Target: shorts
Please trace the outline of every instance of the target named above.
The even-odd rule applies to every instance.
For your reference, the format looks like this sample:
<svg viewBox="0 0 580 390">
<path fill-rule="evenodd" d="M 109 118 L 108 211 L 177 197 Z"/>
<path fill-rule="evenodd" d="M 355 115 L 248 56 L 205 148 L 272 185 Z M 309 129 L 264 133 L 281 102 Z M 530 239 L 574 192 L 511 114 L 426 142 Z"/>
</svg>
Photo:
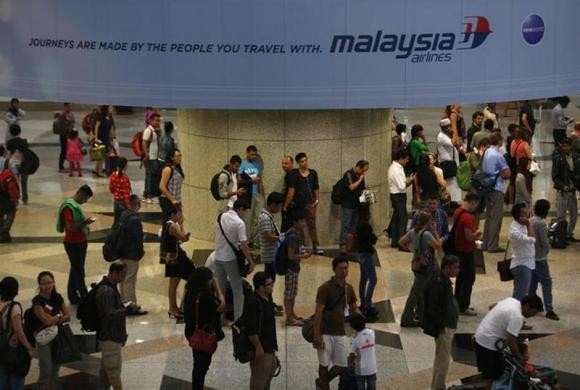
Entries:
<svg viewBox="0 0 580 390">
<path fill-rule="evenodd" d="M 325 348 L 321 350 L 317 350 L 319 365 L 325 367 L 334 366 L 346 368 L 348 366 L 349 342 L 347 336 L 325 335 L 322 335 L 325 346 Z"/>
<path fill-rule="evenodd" d="M 475 342 L 475 349 L 478 369 L 482 374 L 482 379 L 495 380 L 500 378 L 505 370 L 505 364 L 503 354 L 497 350 L 491 350 L 484 347 Z"/>
<path fill-rule="evenodd" d="M 289 300 L 293 299 L 297 296 L 298 290 L 299 272 L 293 271 L 288 269 L 285 275 L 285 283 L 284 298 Z"/>
<path fill-rule="evenodd" d="M 98 344 L 102 355 L 101 358 L 101 368 L 107 375 L 109 382 L 113 382 L 116 380 L 120 380 L 121 376 L 122 364 L 122 352 L 121 354 L 122 345 L 118 343 L 111 341 L 103 341 L 99 340 Z"/>
</svg>

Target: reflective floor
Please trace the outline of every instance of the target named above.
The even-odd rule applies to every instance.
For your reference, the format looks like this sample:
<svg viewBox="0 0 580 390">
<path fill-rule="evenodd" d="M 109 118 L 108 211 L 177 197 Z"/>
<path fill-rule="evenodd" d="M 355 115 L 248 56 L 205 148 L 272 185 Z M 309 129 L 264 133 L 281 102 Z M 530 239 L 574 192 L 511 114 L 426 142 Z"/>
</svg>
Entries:
<svg viewBox="0 0 580 390">
<path fill-rule="evenodd" d="M 98 219 L 91 234 L 86 269 L 87 283 L 99 280 L 109 266 L 101 257 L 101 248 L 106 232 L 112 222 L 112 206 L 107 179 L 94 179 L 90 173 L 91 165 L 88 161 L 84 163 L 85 174 L 81 179 L 57 173 L 58 139 L 51 132 L 51 111 L 28 112 L 28 118 L 22 125 L 24 133 L 41 159 L 41 169 L 29 179 L 30 204 L 19 208 L 13 229 L 14 243 L 0 245 L 0 278 L 10 274 L 19 280 L 21 288 L 19 299 L 26 309 L 36 292 L 36 275 L 47 268 L 55 273 L 58 289 L 65 291 L 69 265 L 62 244 L 62 239 L 55 229 L 56 210 L 62 198 L 70 196 L 83 183 L 89 184 L 97 193 L 85 207 L 87 213 L 97 215 Z M 155 236 L 159 229 L 159 205 L 143 205 L 144 228 L 147 232 L 146 253 L 139 271 L 137 295 L 141 305 L 150 312 L 147 316 L 128 318 L 129 341 L 123 351 L 123 381 L 127 389 L 190 389 L 192 362 L 191 352 L 183 336 L 183 325 L 167 317 L 167 286 L 163 266 L 158 264 L 158 246 Z M 378 244 L 380 263 L 377 268 L 379 280 L 374 299 L 380 314 L 379 321 L 370 325 L 377 333 L 378 384 L 381 389 L 423 389 L 429 387 L 434 349 L 433 340 L 417 329 L 401 329 L 398 323 L 412 280 L 408 254 L 395 251 L 388 246 L 385 238 L 381 237 Z M 580 279 L 580 263 L 576 257 L 580 246 L 579 242 L 563 250 L 552 250 L 549 257 L 553 279 L 555 309 L 562 319 L 556 323 L 538 315 L 527 322 L 534 327 L 529 333 L 531 354 L 534 362 L 551 366 L 557 370 L 565 388 L 580 389 L 580 317 L 578 283 Z M 480 314 L 476 317 L 461 317 L 454 342 L 453 361 L 448 377 L 449 384 L 456 384 L 476 374 L 473 352 L 470 339 L 488 306 L 498 300 L 511 295 L 512 284 L 499 282 L 495 263 L 502 258 L 502 254 L 485 254 L 486 273 L 478 273 L 473 295 L 473 305 Z M 317 363 L 315 350 L 302 339 L 299 328 L 286 328 L 280 319 L 278 323 L 279 355 L 282 366 L 281 375 L 273 380 L 273 389 L 313 389 Z M 98 379 L 99 353 L 94 351 L 94 335 L 82 333 L 76 320 L 71 325 L 87 353 L 82 361 L 67 365 L 61 369 L 63 389 L 94 389 L 103 388 Z M 233 361 L 230 331 L 226 331 L 226 339 L 220 343 L 208 373 L 206 384 L 211 389 L 248 388 L 250 367 Z M 297 301 L 297 314 L 304 317 L 313 313 L 316 288 L 331 276 L 330 257 L 317 256 L 303 262 Z M 550 172 L 551 134 L 545 113 L 533 146 L 542 166 L 542 172 L 534 182 L 534 198 L 546 197 L 553 200 Z M 434 139 L 440 113 L 439 109 L 396 110 L 398 119 L 412 124 L 420 121 L 428 130 L 428 139 Z M 133 155 L 127 147 L 133 133 L 141 127 L 143 115 L 139 112 L 128 116 L 117 116 L 120 139 L 125 155 Z M 212 242 L 193 240 L 183 246 L 197 264 L 201 264 L 213 246 Z M 135 192 L 141 193 L 144 175 L 137 162 L 131 162 L 129 170 Z M 351 262 L 349 280 L 356 286 L 358 282 L 358 265 Z M 34 384 L 39 372 L 34 361 L 26 383 Z M 277 281 L 273 298 L 282 302 L 283 283 Z M 505 245 L 510 219 L 505 217 L 500 240 Z M 175 120 L 175 111 L 164 111 L 163 118 L 169 120 Z M 568 114 L 580 119 L 580 110 L 570 107 Z M 469 119 L 475 107 L 464 107 L 465 117 Z M 78 121 L 83 115 L 77 111 Z"/>
</svg>

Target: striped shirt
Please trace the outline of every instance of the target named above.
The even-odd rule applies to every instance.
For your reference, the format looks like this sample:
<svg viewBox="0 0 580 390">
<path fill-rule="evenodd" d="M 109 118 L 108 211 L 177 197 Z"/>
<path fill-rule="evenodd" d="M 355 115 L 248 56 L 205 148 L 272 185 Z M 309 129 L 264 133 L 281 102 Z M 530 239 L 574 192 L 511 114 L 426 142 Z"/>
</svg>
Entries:
<svg viewBox="0 0 580 390">
<path fill-rule="evenodd" d="M 179 171 L 173 167 L 171 167 L 172 173 L 170 178 L 167 184 L 167 188 L 176 201 L 181 201 L 181 190 L 183 181 L 183 177 Z"/>
<path fill-rule="evenodd" d="M 264 233 L 269 232 L 273 233 L 275 235 L 279 235 L 279 230 L 276 225 L 272 216 L 266 209 L 261 211 L 259 218 L 260 246 L 261 248 L 261 263 L 273 263 L 276 253 L 276 241 L 269 241 L 264 237 Z"/>
</svg>

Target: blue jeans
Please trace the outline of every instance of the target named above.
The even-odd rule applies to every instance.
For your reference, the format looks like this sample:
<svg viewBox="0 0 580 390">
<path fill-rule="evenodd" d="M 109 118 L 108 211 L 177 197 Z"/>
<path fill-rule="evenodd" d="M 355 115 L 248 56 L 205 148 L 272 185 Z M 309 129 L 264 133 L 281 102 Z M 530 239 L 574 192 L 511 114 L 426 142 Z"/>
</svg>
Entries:
<svg viewBox="0 0 580 390">
<path fill-rule="evenodd" d="M 537 291 L 538 283 L 540 283 L 542 288 L 542 293 L 545 306 L 546 312 L 553 311 L 552 286 L 552 279 L 550 273 L 549 266 L 547 261 L 541 260 L 543 261 L 535 261 L 535 269 L 533 272 L 529 295 L 537 295 Z"/>
<path fill-rule="evenodd" d="M 348 233 L 354 234 L 356 230 L 359 220 L 359 209 L 357 208 L 351 209 L 342 207 L 341 224 L 341 230 L 339 244 L 342 246 L 346 245 L 346 237 Z"/>
<path fill-rule="evenodd" d="M 24 390 L 25 378 L 23 377 L 19 377 L 12 375 L 5 370 L 1 365 L 0 368 L 0 389 L 6 389 L 10 388 L 12 390 Z"/>
<path fill-rule="evenodd" d="M 521 301 L 524 297 L 528 295 L 530 288 L 532 277 L 533 270 L 525 266 L 516 266 L 511 270 L 514 277 L 513 292 L 512 297 Z"/>
<path fill-rule="evenodd" d="M 374 253 L 358 253 L 360 268 L 359 293 L 362 309 L 369 309 L 372 305 L 372 298 L 375 287 L 377 283 L 377 277 L 375 265 L 375 258 Z"/>
<path fill-rule="evenodd" d="M 358 375 L 356 376 L 357 382 L 357 390 L 375 390 L 376 388 L 376 382 L 377 378 L 375 373 L 371 375 L 363 376 Z"/>
</svg>

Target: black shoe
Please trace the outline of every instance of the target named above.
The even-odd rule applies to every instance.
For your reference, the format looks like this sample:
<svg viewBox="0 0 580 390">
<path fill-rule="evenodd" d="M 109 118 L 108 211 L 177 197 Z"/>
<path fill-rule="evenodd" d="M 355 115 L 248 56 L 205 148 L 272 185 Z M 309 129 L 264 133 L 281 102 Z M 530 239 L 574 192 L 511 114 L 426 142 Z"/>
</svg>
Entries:
<svg viewBox="0 0 580 390">
<path fill-rule="evenodd" d="M 573 242 L 580 242 L 580 240 L 575 238 L 572 236 L 571 236 L 567 238 L 568 241 Z"/>
<path fill-rule="evenodd" d="M 422 324 L 418 321 L 413 321 L 409 323 L 401 323 L 400 327 L 411 328 L 420 327 L 421 325 Z"/>
<path fill-rule="evenodd" d="M 559 320 L 559 316 L 553 311 L 548 311 L 546 314 L 546 318 L 550 319 L 551 320 L 557 321 Z"/>
<path fill-rule="evenodd" d="M 275 309 L 282 312 L 284 311 L 284 307 L 280 305 L 278 305 L 274 303 L 274 305 Z"/>
</svg>

